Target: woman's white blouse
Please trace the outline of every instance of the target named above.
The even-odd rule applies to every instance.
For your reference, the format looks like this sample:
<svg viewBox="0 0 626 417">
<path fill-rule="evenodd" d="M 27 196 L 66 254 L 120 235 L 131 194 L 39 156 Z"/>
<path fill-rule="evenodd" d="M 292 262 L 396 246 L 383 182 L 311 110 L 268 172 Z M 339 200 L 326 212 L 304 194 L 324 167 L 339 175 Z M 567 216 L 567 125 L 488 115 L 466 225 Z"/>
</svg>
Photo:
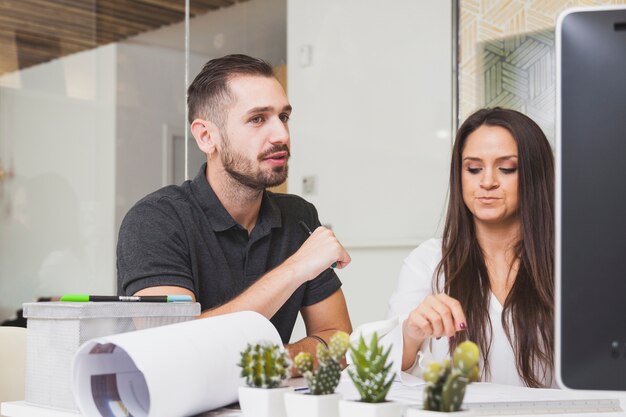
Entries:
<svg viewBox="0 0 626 417">
<path fill-rule="evenodd" d="M 438 340 L 434 339 L 427 339 L 422 346 L 412 367 L 405 372 L 400 371 L 402 360 L 402 323 L 409 313 L 421 303 L 432 291 L 435 270 L 441 258 L 441 239 L 430 239 L 419 246 L 404 260 L 396 289 L 389 301 L 388 320 L 366 325 L 358 329 L 357 333 L 369 333 L 376 331 L 383 335 L 381 339 L 384 344 L 392 347 L 391 357 L 394 361 L 394 365 L 403 382 L 409 384 L 420 381 L 421 374 L 424 366 L 433 359 L 440 361 L 448 356 L 448 340 L 444 337 Z M 524 385 L 516 369 L 515 355 L 503 329 L 501 318 L 503 309 L 496 297 L 490 296 L 489 313 L 493 329 L 491 349 L 489 353 L 490 367 L 490 375 L 484 375 L 483 380 L 501 384 L 516 385 Z"/>
</svg>

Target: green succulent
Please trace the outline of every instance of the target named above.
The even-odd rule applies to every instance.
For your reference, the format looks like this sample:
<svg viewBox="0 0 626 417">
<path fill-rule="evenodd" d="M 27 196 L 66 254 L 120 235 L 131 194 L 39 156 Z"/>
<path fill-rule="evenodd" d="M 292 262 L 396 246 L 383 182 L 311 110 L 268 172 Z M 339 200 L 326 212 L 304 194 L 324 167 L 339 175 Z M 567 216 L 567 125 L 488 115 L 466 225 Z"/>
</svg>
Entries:
<svg viewBox="0 0 626 417">
<path fill-rule="evenodd" d="M 288 378 L 289 370 L 291 365 L 289 357 L 287 353 L 282 346 L 267 342 L 263 342 L 255 345 L 248 344 L 246 349 L 241 354 L 240 362 L 236 365 L 242 367 L 241 376 L 245 378 L 246 384 L 251 387 L 266 388 L 275 388 L 281 386 L 283 381 Z"/>
<path fill-rule="evenodd" d="M 388 377 L 393 364 L 392 362 L 387 363 L 391 347 L 384 351 L 383 347 L 379 345 L 378 337 L 377 333 L 374 333 L 369 344 L 366 344 L 364 338 L 360 337 L 357 347 L 350 346 L 351 357 L 354 365 L 348 369 L 348 373 L 364 402 L 373 403 L 384 402 L 387 394 L 392 384 L 395 373 Z"/>
<path fill-rule="evenodd" d="M 477 345 L 470 341 L 465 341 L 456 348 L 453 354 L 452 361 L 446 359 L 442 363 L 432 362 L 428 365 L 423 376 L 426 383 L 424 394 L 423 409 L 428 410 L 451 412 L 460 410 L 464 397 L 466 388 L 469 383 L 478 380 L 480 374 L 479 367 L 480 352 Z"/>
<path fill-rule="evenodd" d="M 313 371 L 313 360 L 311 354 L 307 352 L 300 352 L 295 358 L 294 363 L 296 367 L 305 379 L 309 388 L 311 394 L 316 395 L 334 394 L 336 388 L 339 383 L 341 374 L 341 362 L 349 346 L 349 334 L 339 331 L 334 334 L 331 338 L 328 347 L 321 343 L 317 344 L 317 356 L 319 365 L 316 372 Z"/>
</svg>

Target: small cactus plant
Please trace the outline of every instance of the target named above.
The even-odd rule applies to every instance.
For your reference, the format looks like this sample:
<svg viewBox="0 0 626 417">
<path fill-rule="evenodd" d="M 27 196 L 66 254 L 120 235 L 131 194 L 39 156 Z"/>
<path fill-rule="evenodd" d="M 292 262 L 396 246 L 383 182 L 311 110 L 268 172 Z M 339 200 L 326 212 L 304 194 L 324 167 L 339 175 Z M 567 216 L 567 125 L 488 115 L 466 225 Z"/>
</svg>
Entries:
<svg viewBox="0 0 626 417">
<path fill-rule="evenodd" d="M 301 352 L 295 357 L 294 362 L 297 369 L 305 379 L 312 395 L 325 395 L 334 393 L 336 388 L 339 383 L 341 375 L 341 361 L 350 345 L 349 334 L 339 331 L 332 336 L 328 348 L 321 343 L 317 344 L 317 355 L 319 366 L 315 374 L 313 371 L 313 361 L 310 353 L 306 352 Z"/>
<path fill-rule="evenodd" d="M 424 373 L 424 379 L 427 384 L 424 390 L 424 394 L 423 409 L 428 410 L 448 412 L 452 412 L 460 410 L 465 394 L 466 386 L 470 383 L 479 379 L 479 364 L 480 353 L 477 345 L 470 341 L 466 341 L 457 346 L 453 354 L 452 362 L 448 358 L 441 363 L 435 362 L 431 362 Z"/>
<path fill-rule="evenodd" d="M 389 355 L 391 347 L 384 351 L 382 346 L 379 346 L 377 333 L 374 333 L 368 346 L 361 335 L 357 347 L 350 345 L 351 356 L 354 366 L 348 369 L 349 375 L 357 389 L 363 402 L 372 403 L 377 403 L 384 402 L 395 376 L 394 372 L 388 379 L 387 377 L 392 366 L 392 362 L 387 363 L 387 359 Z"/>
<path fill-rule="evenodd" d="M 247 348 L 241 353 L 241 358 L 238 364 L 242 369 L 241 376 L 245 378 L 246 384 L 251 387 L 264 388 L 275 388 L 281 386 L 283 381 L 288 378 L 288 371 L 291 365 L 289 357 L 287 353 L 282 346 L 267 342 L 263 342 L 255 345 L 248 344 Z"/>
</svg>

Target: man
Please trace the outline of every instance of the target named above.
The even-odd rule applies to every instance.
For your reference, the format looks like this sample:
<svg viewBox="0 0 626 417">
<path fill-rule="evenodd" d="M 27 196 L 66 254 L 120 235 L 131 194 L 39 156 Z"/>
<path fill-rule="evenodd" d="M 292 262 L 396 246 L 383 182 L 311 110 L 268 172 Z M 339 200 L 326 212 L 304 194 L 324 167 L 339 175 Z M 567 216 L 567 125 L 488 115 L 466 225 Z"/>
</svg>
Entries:
<svg viewBox="0 0 626 417">
<path fill-rule="evenodd" d="M 301 351 L 314 351 L 317 343 L 325 343 L 336 330 L 351 332 L 351 325 L 340 281 L 331 267 L 344 268 L 350 261 L 350 257 L 331 231 L 321 226 L 314 206 L 297 196 L 267 192 L 266 188 L 283 183 L 287 178 L 290 141 L 288 122 L 292 110 L 284 91 L 266 62 L 243 55 L 231 55 L 208 61 L 188 89 L 189 120 L 192 133 L 199 147 L 207 156 L 207 161 L 195 179 L 178 186 L 168 186 L 145 197 L 130 210 L 121 226 L 118 244 L 118 293 L 131 295 L 188 294 L 201 303 L 204 317 L 245 310 L 257 311 L 272 321 L 285 344 L 289 342 L 298 311 L 303 315 L 308 337 L 286 347 L 292 356 Z"/>
</svg>

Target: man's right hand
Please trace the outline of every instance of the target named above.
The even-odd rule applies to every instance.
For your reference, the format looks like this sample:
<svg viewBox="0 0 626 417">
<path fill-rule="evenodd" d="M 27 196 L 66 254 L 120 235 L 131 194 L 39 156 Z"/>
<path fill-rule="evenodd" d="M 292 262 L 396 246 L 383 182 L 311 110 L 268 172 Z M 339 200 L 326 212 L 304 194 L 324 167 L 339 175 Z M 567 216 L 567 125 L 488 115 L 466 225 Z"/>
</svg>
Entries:
<svg viewBox="0 0 626 417">
<path fill-rule="evenodd" d="M 284 266 L 288 266 L 294 268 L 298 277 L 303 283 L 316 277 L 325 270 L 329 268 L 336 262 L 336 268 L 341 269 L 348 265 L 351 259 L 348 253 L 344 248 L 330 229 L 320 226 L 314 230 L 310 236 L 294 254 L 283 263 Z"/>
</svg>

